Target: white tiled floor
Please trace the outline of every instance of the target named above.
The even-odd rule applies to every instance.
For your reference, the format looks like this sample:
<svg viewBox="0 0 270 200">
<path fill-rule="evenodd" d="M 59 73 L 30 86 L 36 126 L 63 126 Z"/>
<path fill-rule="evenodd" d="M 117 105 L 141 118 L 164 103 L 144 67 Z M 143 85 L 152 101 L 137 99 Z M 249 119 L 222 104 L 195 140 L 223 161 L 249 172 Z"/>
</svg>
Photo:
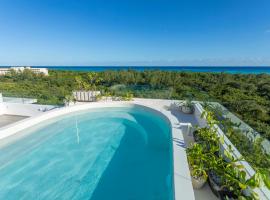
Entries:
<svg viewBox="0 0 270 200">
<path fill-rule="evenodd" d="M 212 192 L 208 184 L 209 183 L 206 183 L 203 188 L 198 190 L 194 189 L 195 199 L 198 200 L 218 200 L 218 199 Z"/>
</svg>

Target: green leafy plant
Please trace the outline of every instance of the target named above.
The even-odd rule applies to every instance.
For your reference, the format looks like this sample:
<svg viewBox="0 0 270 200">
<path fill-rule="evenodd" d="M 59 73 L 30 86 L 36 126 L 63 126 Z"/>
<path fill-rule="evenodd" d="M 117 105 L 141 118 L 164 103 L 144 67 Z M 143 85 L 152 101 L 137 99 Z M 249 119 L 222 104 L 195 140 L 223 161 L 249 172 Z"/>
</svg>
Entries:
<svg viewBox="0 0 270 200">
<path fill-rule="evenodd" d="M 184 100 L 184 101 L 179 103 L 178 105 L 181 107 L 183 106 L 191 108 L 193 108 L 194 104 L 190 99 L 188 99 Z"/>
<path fill-rule="evenodd" d="M 233 155 L 233 151 L 231 147 L 225 150 L 221 150 L 221 145 L 225 142 L 222 138 L 218 136 L 217 129 L 217 123 L 212 112 L 208 112 L 204 111 L 202 117 L 206 119 L 208 126 L 202 128 L 198 128 L 196 132 L 199 140 L 197 144 L 195 144 L 187 149 L 189 161 L 193 172 L 193 168 L 197 169 L 197 174 L 200 175 L 207 170 L 208 177 L 220 187 L 219 191 L 221 191 L 223 195 L 227 196 L 231 198 L 244 199 L 258 199 L 258 195 L 253 189 L 260 187 L 264 185 L 270 189 L 269 179 L 270 181 L 269 171 L 265 169 L 261 169 L 257 170 L 253 176 L 249 177 L 240 161 L 244 161 L 242 157 L 236 159 Z M 195 156 L 199 154 L 201 158 Z"/>
<path fill-rule="evenodd" d="M 75 103 L 76 101 L 75 97 L 72 95 L 66 95 L 64 101 L 67 105 L 70 105 L 71 103 Z"/>
<path fill-rule="evenodd" d="M 214 118 L 217 122 L 217 124 L 223 131 L 230 140 L 236 147 L 238 149 L 245 159 L 245 160 L 251 164 L 253 168 L 257 169 L 258 168 L 267 168 L 270 170 L 269 168 L 270 164 L 270 155 L 266 153 L 264 149 L 262 147 L 262 142 L 264 139 L 263 137 L 257 138 L 256 134 L 252 134 L 254 136 L 250 137 L 251 133 L 250 132 L 249 130 L 248 134 L 239 129 L 240 124 L 234 123 L 228 118 L 225 118 L 222 116 L 223 112 L 219 107 L 210 105 L 211 104 L 204 104 L 204 107 L 208 110 L 212 112 Z"/>
<path fill-rule="evenodd" d="M 121 99 L 125 101 L 129 101 L 133 100 L 133 94 L 131 92 L 127 92 L 124 96 L 123 95 Z"/>
<path fill-rule="evenodd" d="M 203 150 L 203 147 L 199 144 L 194 143 L 192 147 L 187 149 L 187 151 L 188 161 L 191 168 L 191 176 L 197 179 L 202 178 L 206 180 L 208 176 L 207 174 L 207 170 L 208 170 L 205 164 L 207 157 Z"/>
<path fill-rule="evenodd" d="M 49 76 L 42 76 L 27 71 L 20 73 L 13 72 L 0 77 L 0 91 L 5 96 L 9 96 L 37 98 L 39 104 L 53 104 L 62 105 L 64 97 L 75 90 L 83 90 L 96 88 L 100 90 L 108 90 L 115 85 L 124 85 L 125 87 L 118 88 L 113 94 L 120 96 L 124 95 L 127 91 L 131 91 L 135 97 L 147 98 L 172 99 L 182 100 L 188 98 L 201 101 L 206 100 L 211 101 L 220 102 L 241 119 L 250 125 L 265 138 L 269 140 L 270 136 L 270 74 L 239 74 L 217 73 L 176 72 L 152 70 L 141 71 L 131 70 L 122 70 L 116 71 L 108 70 L 101 72 L 93 72 L 95 73 L 72 71 L 49 70 Z"/>
</svg>

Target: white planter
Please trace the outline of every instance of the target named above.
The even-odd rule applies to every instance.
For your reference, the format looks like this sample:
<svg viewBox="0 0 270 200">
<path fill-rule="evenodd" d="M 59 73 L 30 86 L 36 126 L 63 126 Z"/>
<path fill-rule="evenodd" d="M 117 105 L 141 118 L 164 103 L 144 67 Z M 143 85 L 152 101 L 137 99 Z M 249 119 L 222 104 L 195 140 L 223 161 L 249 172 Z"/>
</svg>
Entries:
<svg viewBox="0 0 270 200">
<path fill-rule="evenodd" d="M 193 107 L 183 106 L 181 106 L 181 111 L 186 114 L 192 114 L 193 112 Z"/>
<path fill-rule="evenodd" d="M 191 177 L 192 179 L 192 185 L 194 189 L 199 189 L 203 187 L 206 182 L 206 179 L 202 177 L 198 178 Z"/>
</svg>

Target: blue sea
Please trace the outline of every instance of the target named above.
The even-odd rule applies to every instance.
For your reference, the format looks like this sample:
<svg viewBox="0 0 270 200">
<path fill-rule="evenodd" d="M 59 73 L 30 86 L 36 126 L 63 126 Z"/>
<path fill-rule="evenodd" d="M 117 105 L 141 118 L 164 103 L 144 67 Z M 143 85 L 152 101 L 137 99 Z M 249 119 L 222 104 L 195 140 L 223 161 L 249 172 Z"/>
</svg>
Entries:
<svg viewBox="0 0 270 200">
<path fill-rule="evenodd" d="M 173 71 L 194 72 L 213 72 L 217 73 L 221 72 L 237 74 L 237 73 L 244 74 L 258 74 L 265 73 L 270 74 L 270 67 L 207 67 L 203 66 L 203 67 L 196 66 L 192 67 L 177 66 L 126 66 L 128 67 L 120 66 L 43 66 L 49 69 L 56 70 L 80 71 L 93 71 L 98 72 L 108 70 L 128 70 L 128 69 L 140 71 L 148 70 L 152 70 Z"/>
<path fill-rule="evenodd" d="M 265 73 L 270 74 L 270 66 L 260 67 L 257 66 L 253 67 L 225 67 L 227 66 L 218 67 L 210 66 L 212 67 L 200 66 L 191 66 L 187 67 L 183 66 L 32 66 L 34 67 L 43 68 L 47 68 L 53 70 L 57 70 L 78 71 L 82 71 L 86 72 L 89 71 L 93 71 L 97 72 L 109 70 L 130 70 L 128 69 L 140 71 L 149 70 L 153 70 L 172 71 L 193 72 L 211 72 L 218 73 L 222 72 L 236 74 L 258 74 Z"/>
</svg>

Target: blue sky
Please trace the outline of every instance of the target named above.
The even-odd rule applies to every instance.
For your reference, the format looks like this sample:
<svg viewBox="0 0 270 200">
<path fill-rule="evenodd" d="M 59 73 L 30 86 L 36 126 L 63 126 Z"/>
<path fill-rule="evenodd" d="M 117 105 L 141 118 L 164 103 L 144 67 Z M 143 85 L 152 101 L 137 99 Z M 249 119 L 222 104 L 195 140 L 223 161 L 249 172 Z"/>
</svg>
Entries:
<svg viewBox="0 0 270 200">
<path fill-rule="evenodd" d="M 0 0 L 0 65 L 270 65 L 270 0 L 265 0 L 87 0 Z"/>
</svg>

